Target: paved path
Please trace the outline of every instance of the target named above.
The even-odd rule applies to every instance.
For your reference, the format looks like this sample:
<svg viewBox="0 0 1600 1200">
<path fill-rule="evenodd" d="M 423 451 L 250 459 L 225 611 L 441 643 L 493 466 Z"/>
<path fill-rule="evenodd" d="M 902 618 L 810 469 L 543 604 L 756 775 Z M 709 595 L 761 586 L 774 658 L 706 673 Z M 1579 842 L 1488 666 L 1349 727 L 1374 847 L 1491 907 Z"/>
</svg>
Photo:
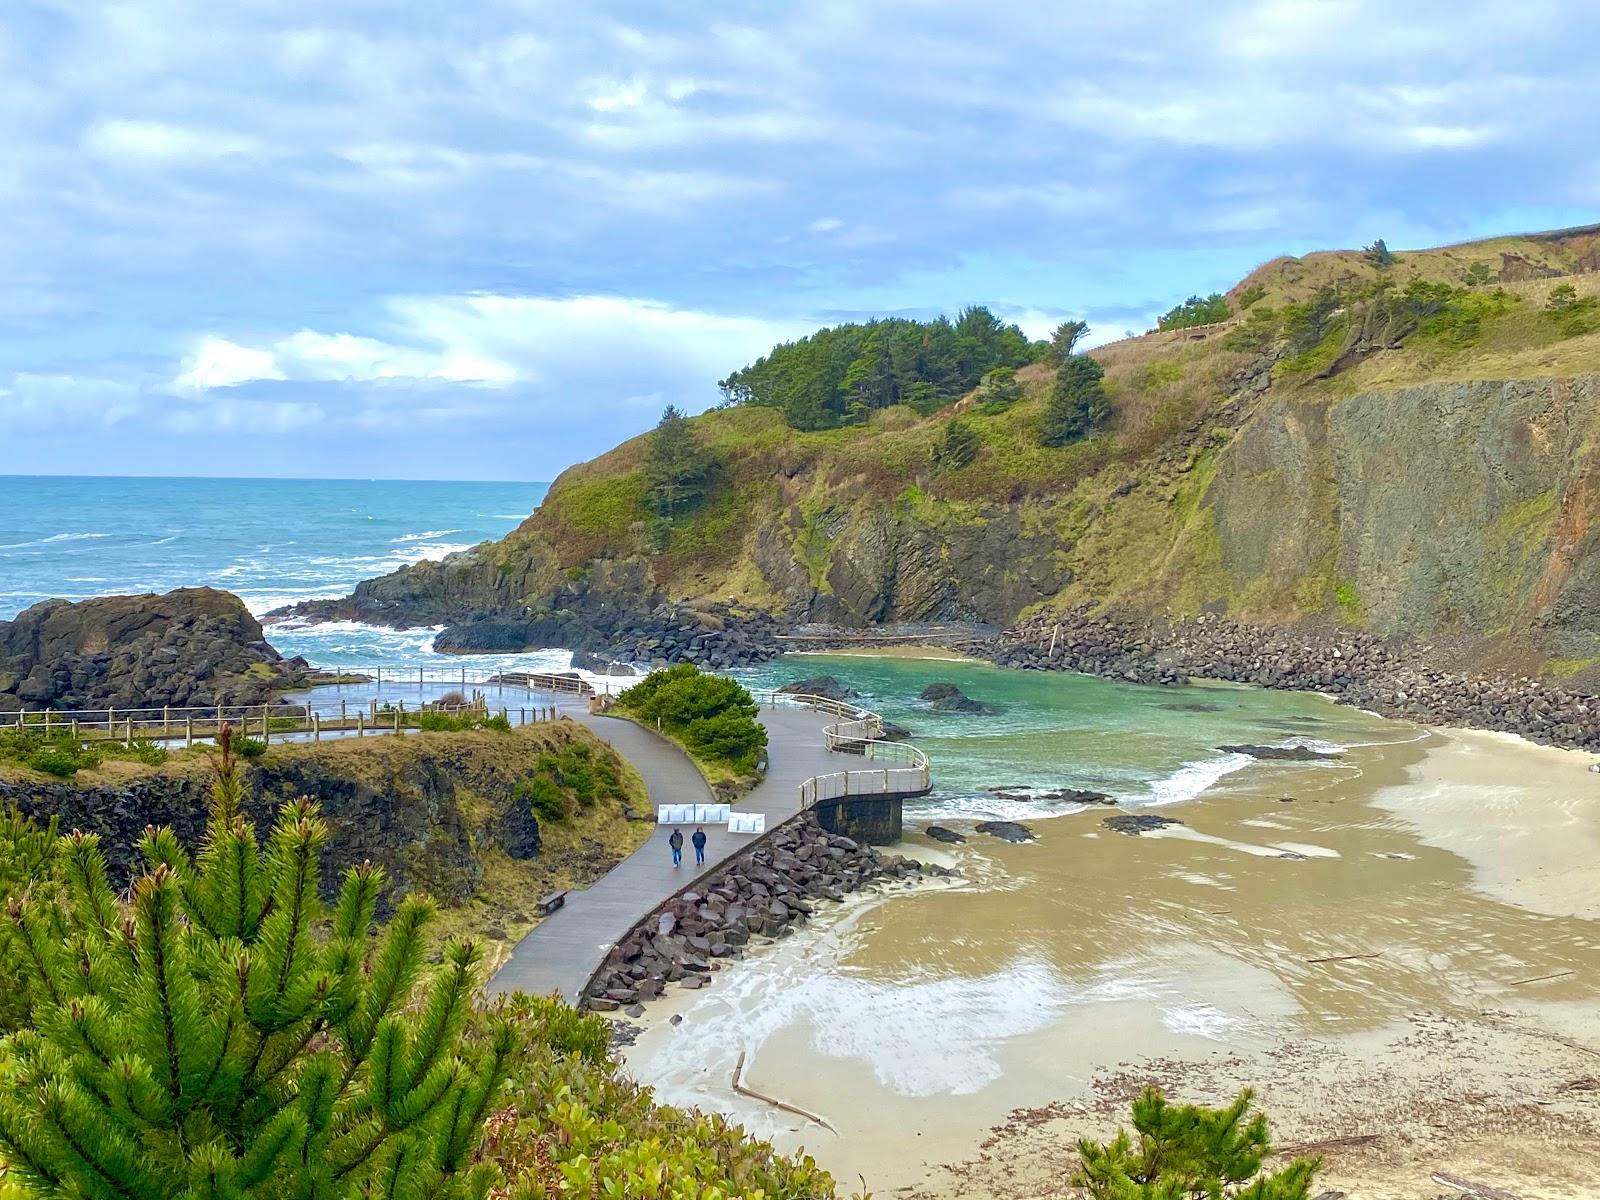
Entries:
<svg viewBox="0 0 1600 1200">
<path fill-rule="evenodd" d="M 544 920 L 525 936 L 489 984 L 489 994 L 520 991 L 536 994 L 558 993 L 572 1003 L 615 943 L 671 895 L 702 874 L 715 869 L 754 840 L 754 835 L 730 834 L 724 826 L 708 826 L 707 862 L 697 870 L 689 839 L 694 827 L 685 827 L 684 864 L 674 869 L 668 842 L 671 826 L 659 826 L 641 848 L 586 890 L 569 892 L 565 906 Z M 841 769 L 840 757 L 825 750 L 822 729 L 838 719 L 808 710 L 778 708 L 763 712 L 760 718 L 768 731 L 769 770 L 761 783 L 734 805 L 740 811 L 765 813 L 769 830 L 799 810 L 799 785 L 812 776 Z M 667 803 L 712 803 L 715 799 L 691 760 L 669 742 L 629 721 L 570 710 L 569 715 L 586 725 L 632 763 L 646 782 L 652 806 Z"/>
</svg>

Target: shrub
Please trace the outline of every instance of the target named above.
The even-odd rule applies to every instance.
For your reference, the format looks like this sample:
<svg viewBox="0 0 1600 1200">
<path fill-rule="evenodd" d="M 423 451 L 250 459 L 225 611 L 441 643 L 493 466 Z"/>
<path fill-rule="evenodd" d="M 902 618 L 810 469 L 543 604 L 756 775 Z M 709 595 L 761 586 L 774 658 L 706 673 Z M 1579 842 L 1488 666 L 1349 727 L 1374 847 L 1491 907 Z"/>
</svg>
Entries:
<svg viewBox="0 0 1600 1200">
<path fill-rule="evenodd" d="M 61 778 L 68 778 L 81 769 L 91 769 L 100 763 L 99 756 L 70 741 L 62 741 L 37 750 L 26 756 L 26 764 L 34 770 Z"/>
<path fill-rule="evenodd" d="M 1380 269 L 1386 269 L 1399 261 L 1398 257 L 1389 250 L 1384 240 L 1380 238 L 1370 245 L 1364 248 L 1363 256 L 1368 263 Z"/>
<path fill-rule="evenodd" d="M 1085 1189 L 1091 1200 L 1185 1200 L 1190 1197 L 1212 1200 L 1307 1200 L 1320 1160 L 1301 1157 L 1280 1171 L 1262 1174 L 1261 1167 L 1271 1147 L 1265 1115 L 1249 1115 L 1252 1093 L 1245 1089 L 1230 1105 L 1219 1109 L 1169 1104 L 1159 1090 L 1149 1087 L 1132 1105 L 1132 1119 L 1137 1141 L 1122 1129 L 1110 1143 L 1078 1142 L 1080 1164 L 1070 1180 L 1073 1186 Z"/>
<path fill-rule="evenodd" d="M 519 781 L 513 791 L 514 798 L 521 803 L 525 803 L 536 816 L 557 821 L 564 819 L 569 815 L 568 806 L 559 786 L 549 775 L 541 773 L 530 780 Z"/>
<path fill-rule="evenodd" d="M 452 713 L 433 710 L 424 710 L 417 714 L 418 728 L 425 732 L 456 732 L 486 730 L 509 732 L 512 727 L 508 717 L 502 714 L 487 715 L 483 712 Z"/>
<path fill-rule="evenodd" d="M 760 708 L 748 692 L 733 679 L 702 673 L 692 664 L 679 664 L 653 673 L 623 692 L 617 699 L 617 708 L 649 723 L 659 722 L 662 729 L 682 741 L 690 752 L 712 761 L 726 763 L 741 772 L 754 771 L 760 750 L 766 745 L 766 730 L 756 719 Z"/>
<path fill-rule="evenodd" d="M 159 765 L 165 762 L 169 756 L 168 750 L 160 744 L 144 739 L 137 739 L 126 745 L 114 742 L 98 743 L 95 748 L 96 752 L 103 757 L 136 761 L 148 765 Z"/>
<path fill-rule="evenodd" d="M 1580 336 L 1600 328 L 1600 298 L 1594 297 L 1579 298 L 1575 287 L 1568 282 L 1553 287 L 1544 310 L 1545 316 L 1553 322 L 1562 337 Z"/>
<path fill-rule="evenodd" d="M 253 760 L 262 757 L 268 749 L 267 743 L 263 740 L 240 736 L 232 738 L 232 752 L 243 758 Z"/>
<path fill-rule="evenodd" d="M 1253 284 L 1245 288 L 1241 289 L 1236 298 L 1240 311 L 1248 310 L 1266 296 L 1266 288 L 1260 284 Z"/>
<path fill-rule="evenodd" d="M 1097 361 L 1084 355 L 1075 355 L 1064 361 L 1058 371 L 1051 397 L 1046 409 L 1039 437 L 1040 444 L 1047 447 L 1060 447 L 1084 439 L 1104 426 L 1110 417 L 1110 408 L 1103 384 L 1104 370 Z"/>
</svg>

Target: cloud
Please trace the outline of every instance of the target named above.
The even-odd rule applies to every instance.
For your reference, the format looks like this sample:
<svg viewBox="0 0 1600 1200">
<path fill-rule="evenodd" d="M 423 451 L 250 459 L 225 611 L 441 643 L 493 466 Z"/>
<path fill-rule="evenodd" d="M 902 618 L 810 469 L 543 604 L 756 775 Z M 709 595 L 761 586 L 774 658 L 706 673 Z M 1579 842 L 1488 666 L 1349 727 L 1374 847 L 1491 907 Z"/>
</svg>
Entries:
<svg viewBox="0 0 1600 1200">
<path fill-rule="evenodd" d="M 1600 110 L 1600 77 L 1572 49 L 1600 37 L 1600 9 L 1581 1 L 1228 0 L 1078 7 L 999 0 L 982 7 L 933 2 L 756 6 L 713 0 L 693 13 L 637 2 L 556 7 L 520 0 L 384 11 L 365 3 L 204 5 L 198 0 L 34 0 L 10 13 L 0 48 L 0 110 L 8 114 L 6 170 L 0 180 L 2 312 L 24 335 L 0 341 L 0 387 L 15 430 L 54 431 L 50 397 L 96 442 L 96 462 L 137 468 L 178 420 L 193 447 L 208 436 L 196 410 L 286 445 L 298 425 L 308 462 L 364 429 L 398 462 L 434 463 L 439 430 L 457 413 L 463 469 L 488 470 L 515 427 L 555 466 L 642 426 L 656 402 L 707 404 L 718 378 L 823 312 L 940 311 L 979 301 L 1043 326 L 1059 314 L 1145 313 L 1228 285 L 1273 254 L 1386 239 L 1440 240 L 1594 219 L 1600 151 L 1572 133 L 1575 114 Z M 82 466 L 64 436 L 55 449 L 36 438 L 19 448 L 50 470 Z M 491 469 L 528 471 L 526 455 Z"/>
</svg>

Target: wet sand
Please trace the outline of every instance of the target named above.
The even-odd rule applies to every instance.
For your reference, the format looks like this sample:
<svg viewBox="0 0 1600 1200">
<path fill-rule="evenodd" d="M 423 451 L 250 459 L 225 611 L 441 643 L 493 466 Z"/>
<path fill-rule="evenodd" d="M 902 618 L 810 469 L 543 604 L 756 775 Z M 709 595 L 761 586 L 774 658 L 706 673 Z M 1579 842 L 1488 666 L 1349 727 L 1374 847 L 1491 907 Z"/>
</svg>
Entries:
<svg viewBox="0 0 1600 1200">
<path fill-rule="evenodd" d="M 728 1112 L 788 1150 L 804 1146 L 850 1188 L 860 1176 L 877 1195 L 1015 1197 L 1062 1194 L 1077 1137 L 1108 1135 L 1146 1081 L 1189 1101 L 1223 1102 L 1244 1084 L 1255 1087 L 1282 1144 L 1377 1135 L 1372 1142 L 1331 1147 L 1321 1186 L 1395 1200 L 1450 1191 L 1430 1179 L 1442 1171 L 1532 1197 L 1600 1196 L 1600 1092 L 1569 1086 L 1600 1075 L 1600 777 L 1586 772 L 1589 757 L 1463 731 L 1416 731 L 1411 740 L 1353 750 L 1340 765 L 1259 764 L 1229 776 L 1198 801 L 1159 810 L 1185 826 L 1137 838 L 1104 830 L 1102 808 L 1033 823 L 1039 841 L 1016 846 L 978 835 L 951 849 L 911 836 L 908 853 L 948 852 L 966 876 L 952 887 L 857 899 L 723 972 L 709 992 L 676 994 L 652 1008 L 628 1065 L 668 1101 Z M 824 1117 L 832 1131 L 734 1093 L 729 1079 L 742 1050 L 746 1085 Z"/>
</svg>

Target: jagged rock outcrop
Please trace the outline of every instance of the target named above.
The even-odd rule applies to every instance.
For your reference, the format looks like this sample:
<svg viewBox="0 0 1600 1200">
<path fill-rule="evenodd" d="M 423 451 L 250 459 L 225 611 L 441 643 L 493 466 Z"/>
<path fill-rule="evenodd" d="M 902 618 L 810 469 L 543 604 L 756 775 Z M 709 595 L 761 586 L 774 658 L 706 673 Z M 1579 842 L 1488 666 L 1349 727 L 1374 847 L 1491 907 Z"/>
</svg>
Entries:
<svg viewBox="0 0 1600 1200">
<path fill-rule="evenodd" d="M 302 659 L 286 659 L 266 641 L 260 625 L 234 594 L 209 588 L 186 588 L 160 595 L 106 596 L 75 603 L 58 600 L 37 603 L 10 621 L 0 621 L 0 712 L 19 709 L 190 706 L 257 703 L 273 699 L 284 690 L 304 684 L 311 671 Z"/>
</svg>

